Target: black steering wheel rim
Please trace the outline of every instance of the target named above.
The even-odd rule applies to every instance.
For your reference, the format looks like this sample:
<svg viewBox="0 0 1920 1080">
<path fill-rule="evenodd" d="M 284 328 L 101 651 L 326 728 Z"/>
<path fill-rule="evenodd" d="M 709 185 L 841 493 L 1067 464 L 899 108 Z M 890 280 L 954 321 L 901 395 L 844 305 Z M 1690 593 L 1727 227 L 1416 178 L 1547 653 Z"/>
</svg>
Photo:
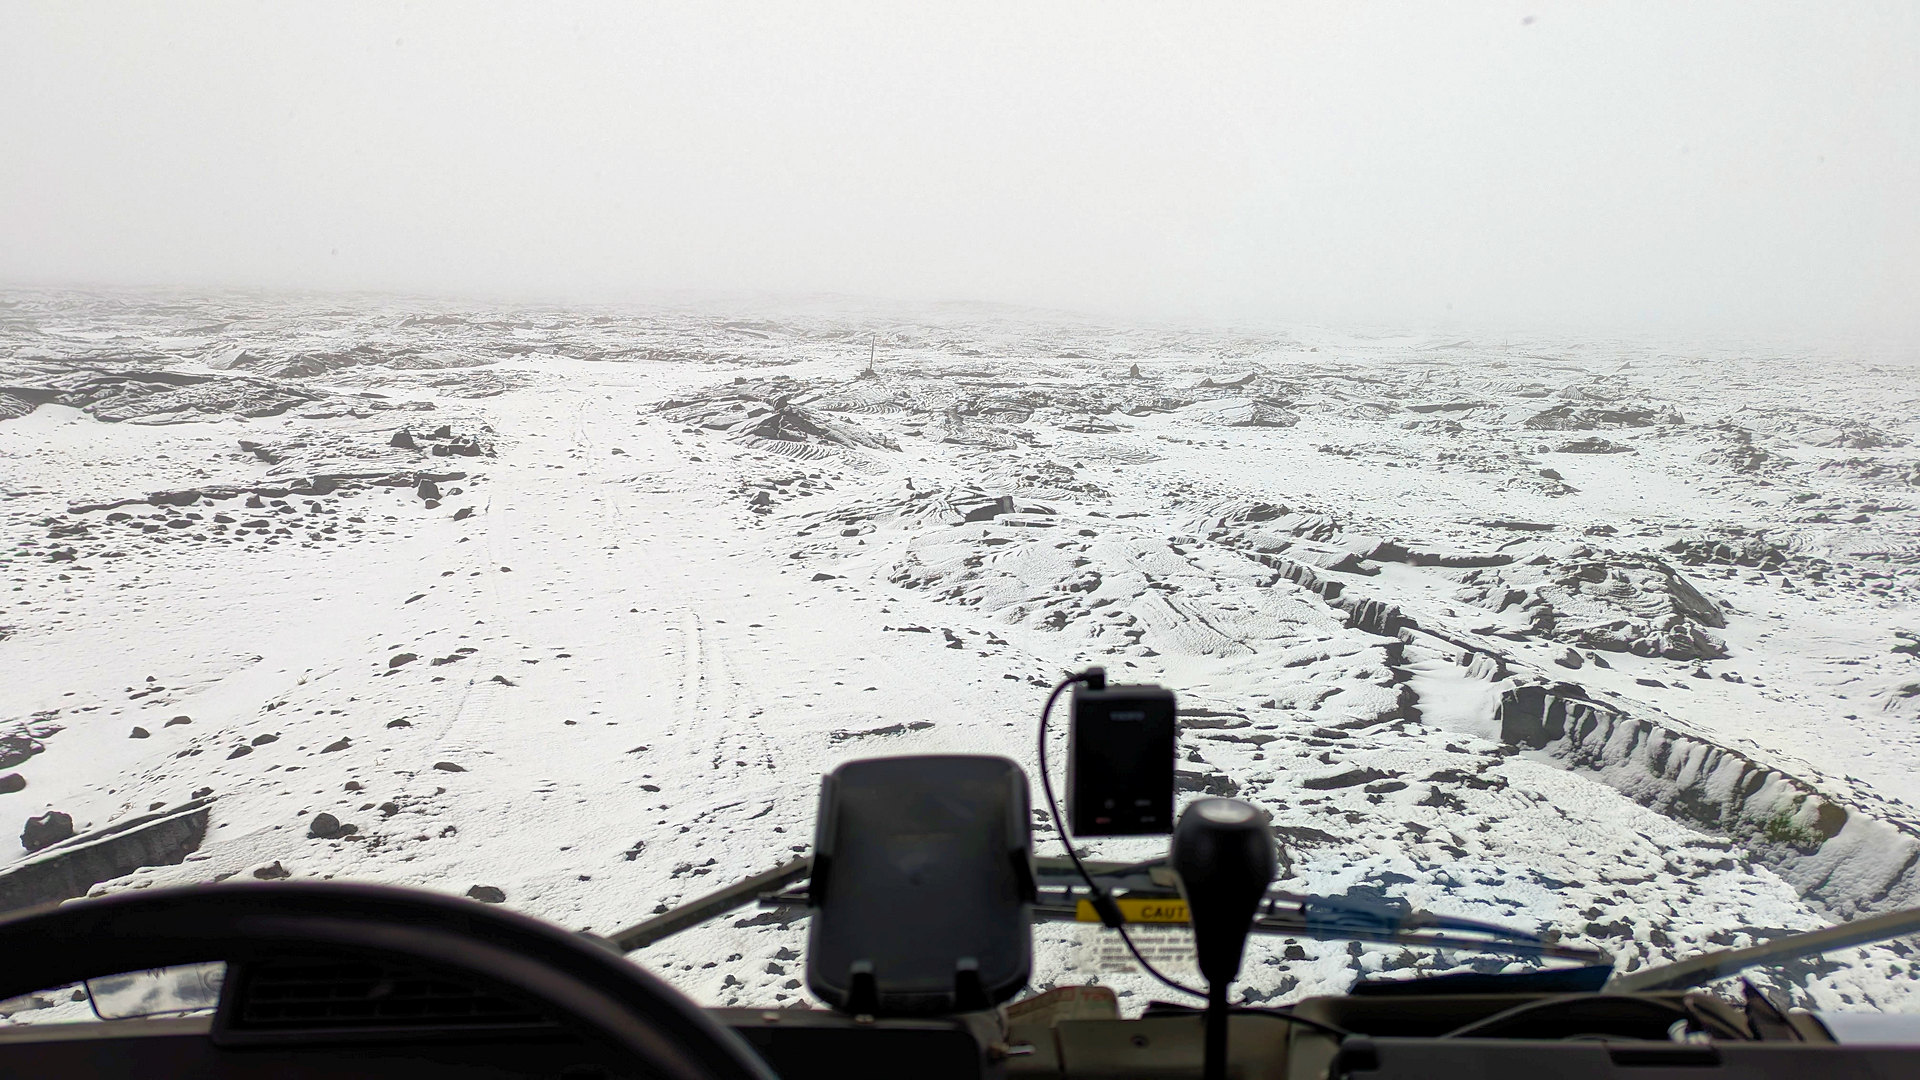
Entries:
<svg viewBox="0 0 1920 1080">
<path fill-rule="evenodd" d="M 0 999 L 107 975 L 191 963 L 248 959 L 288 951 L 357 954 L 418 963 L 471 974 L 516 992 L 550 1010 L 556 1018 L 650 1073 L 676 1080 L 778 1080 L 768 1066 L 742 1040 L 668 985 L 594 940 L 505 909 L 439 894 L 379 885 L 333 882 L 221 883 L 139 890 L 0 916 Z"/>
</svg>

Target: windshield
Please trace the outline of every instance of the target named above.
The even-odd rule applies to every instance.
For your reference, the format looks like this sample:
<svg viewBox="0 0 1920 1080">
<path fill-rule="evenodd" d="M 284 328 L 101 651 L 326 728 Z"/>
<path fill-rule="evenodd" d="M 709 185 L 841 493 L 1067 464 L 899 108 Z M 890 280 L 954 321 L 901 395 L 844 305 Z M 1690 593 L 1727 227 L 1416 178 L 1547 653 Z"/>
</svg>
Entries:
<svg viewBox="0 0 1920 1080">
<path fill-rule="evenodd" d="M 0 908 L 211 880 L 362 879 L 454 893 L 605 935 L 809 852 L 821 774 L 856 757 L 947 752 L 1004 754 L 1035 775 L 1034 729 L 1049 686 L 1086 664 L 1178 694 L 1178 800 L 1234 795 L 1269 813 L 1287 853 L 1277 888 L 1476 918 L 1606 950 L 1625 971 L 1920 903 L 1920 323 L 1915 12 L 1900 4 L 1827 13 L 1742 6 L 1315 10 L 1056 8 L 634 10 L 595 5 L 124 9 L 19 6 L 1 16 L 0 325 Z M 808 1006 L 799 913 L 749 905 L 631 954 L 705 1005 Z M 1250 942 L 1240 991 L 1250 1003 L 1345 991 L 1359 977 L 1534 969 L 1552 960 L 1265 935 Z M 1912 949 L 1898 940 L 1753 972 L 1778 1000 L 1826 1008 L 1913 1009 Z M 1096 924 L 1037 924 L 1033 989 L 1100 982 L 1131 1012 L 1166 996 Z M 217 971 L 109 994 L 130 1010 L 203 1006 Z M 1165 838 L 1080 841 L 1086 858 L 1129 862 L 1164 854 Z M 1170 975 L 1195 979 L 1182 928 L 1140 930 Z M 63 991 L 0 1007 L 93 1015 Z M 1051 814 L 1035 813 L 1037 853 L 1063 853 Z"/>
</svg>

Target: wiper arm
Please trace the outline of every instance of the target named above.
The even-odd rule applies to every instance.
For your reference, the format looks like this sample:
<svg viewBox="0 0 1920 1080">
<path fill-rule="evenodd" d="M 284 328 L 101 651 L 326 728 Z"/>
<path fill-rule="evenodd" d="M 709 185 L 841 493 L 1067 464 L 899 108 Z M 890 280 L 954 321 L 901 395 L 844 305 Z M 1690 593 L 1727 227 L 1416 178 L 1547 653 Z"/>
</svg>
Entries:
<svg viewBox="0 0 1920 1080">
<path fill-rule="evenodd" d="M 1547 939 L 1537 934 L 1482 921 L 1412 909 L 1402 904 L 1386 903 L 1342 897 L 1292 896 L 1288 894 L 1275 894 L 1297 905 L 1302 916 L 1310 926 L 1334 932 L 1361 930 L 1392 934 L 1405 931 L 1430 929 L 1463 931 L 1516 942 L 1545 943 Z"/>
<path fill-rule="evenodd" d="M 1688 989 L 1758 965 L 1803 957 L 1920 932 L 1920 909 L 1909 909 L 1849 922 L 1815 931 L 1789 935 L 1744 948 L 1715 951 L 1672 964 L 1616 975 L 1608 983 L 1608 990 L 1627 992 Z"/>
<path fill-rule="evenodd" d="M 1254 931 L 1324 940 L 1350 940 L 1572 960 L 1590 965 L 1611 963 L 1611 956 L 1600 949 L 1562 944 L 1556 940 L 1529 931 L 1458 917 L 1435 914 L 1406 907 L 1341 897 L 1273 895 L 1254 925 Z"/>
<path fill-rule="evenodd" d="M 1320 940 L 1353 940 L 1574 960 L 1586 964 L 1609 964 L 1612 958 L 1602 950 L 1566 945 L 1543 935 L 1481 921 L 1414 910 L 1403 902 L 1384 902 L 1348 897 L 1306 896 L 1277 892 L 1270 894 L 1251 927 L 1254 932 Z M 1118 899 L 1178 901 L 1177 885 L 1163 858 L 1139 863 L 1086 863 L 1089 874 Z M 1036 859 L 1036 877 L 1042 892 L 1034 914 L 1041 919 L 1085 919 L 1080 907 L 1085 890 L 1080 878 L 1065 859 Z"/>
<path fill-rule="evenodd" d="M 1588 964 L 1609 963 L 1611 958 L 1601 950 L 1564 945 L 1538 934 L 1469 919 L 1414 910 L 1406 905 L 1342 897 L 1305 896 L 1271 893 L 1254 921 L 1252 932 L 1320 940 L 1354 940 L 1573 960 Z M 754 902 L 770 907 L 803 907 L 810 901 L 805 884 L 812 860 L 802 857 L 704 896 L 608 936 L 623 952 L 630 952 Z M 1179 903 L 1177 884 L 1163 858 L 1134 863 L 1087 861 L 1087 870 L 1118 899 Z M 1085 887 L 1077 872 L 1065 858 L 1042 858 L 1034 860 L 1039 895 L 1033 909 L 1036 920 L 1081 920 Z"/>
<path fill-rule="evenodd" d="M 610 941 L 623 952 L 631 952 L 685 929 L 712 919 L 757 900 L 763 892 L 784 887 L 808 875 L 811 868 L 811 858 L 803 856 L 774 869 L 751 877 L 607 936 Z"/>
</svg>

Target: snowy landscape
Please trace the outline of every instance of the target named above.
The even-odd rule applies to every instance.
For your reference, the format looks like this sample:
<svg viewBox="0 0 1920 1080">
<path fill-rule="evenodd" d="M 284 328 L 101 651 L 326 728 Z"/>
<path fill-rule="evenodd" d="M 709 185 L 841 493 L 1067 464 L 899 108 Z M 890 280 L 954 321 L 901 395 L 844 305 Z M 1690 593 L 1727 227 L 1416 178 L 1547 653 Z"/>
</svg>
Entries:
<svg viewBox="0 0 1920 1080">
<path fill-rule="evenodd" d="M 1279 885 L 1294 892 L 1396 898 L 1422 908 L 1558 932 L 1637 967 L 1920 902 L 1920 364 L 1913 355 L 1611 340 L 1131 327 L 1049 312 L 958 305 L 895 309 L 840 301 L 554 309 L 392 299 L 17 291 L 0 295 L 0 551 L 0 897 L 49 901 L 34 868 L 117 824 L 203 811 L 204 830 L 89 892 L 245 878 L 354 878 L 436 889 L 606 933 L 808 851 L 820 773 L 858 756 L 946 752 L 1005 754 L 1034 774 L 1033 731 L 1047 687 L 1088 663 L 1178 692 L 1182 792 L 1238 795 L 1271 813 L 1292 860 Z M 804 921 L 751 907 L 633 954 L 705 1004 L 801 1004 Z M 1504 959 L 1256 938 L 1244 974 L 1254 1001 L 1344 991 L 1361 972 L 1504 968 Z M 1920 954 L 1896 942 L 1755 973 L 1755 981 L 1805 1005 L 1919 1010 Z M 1039 925 L 1035 988 L 1099 979 L 1122 989 L 1130 1012 L 1164 992 L 1138 973 L 1104 971 L 1098 928 Z M 1155 841 L 1093 841 L 1100 858 L 1152 855 Z M 1033 823 L 1041 853 L 1061 851 L 1045 811 Z"/>
</svg>

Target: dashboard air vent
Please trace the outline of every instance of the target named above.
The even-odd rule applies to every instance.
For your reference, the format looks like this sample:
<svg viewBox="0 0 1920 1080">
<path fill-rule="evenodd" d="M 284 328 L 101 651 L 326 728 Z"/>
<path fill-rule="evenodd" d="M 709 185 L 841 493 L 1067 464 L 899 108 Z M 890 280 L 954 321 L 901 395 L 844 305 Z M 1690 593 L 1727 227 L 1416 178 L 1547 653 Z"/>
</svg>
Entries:
<svg viewBox="0 0 1920 1080">
<path fill-rule="evenodd" d="M 306 960 L 279 959 L 268 962 L 247 964 L 240 973 L 229 1004 L 228 1025 L 235 1031 L 283 1032 L 372 1029 L 467 1028 L 542 1025 L 548 1021 L 541 1011 L 511 996 L 440 973 L 363 960 L 320 959 Z"/>
</svg>

